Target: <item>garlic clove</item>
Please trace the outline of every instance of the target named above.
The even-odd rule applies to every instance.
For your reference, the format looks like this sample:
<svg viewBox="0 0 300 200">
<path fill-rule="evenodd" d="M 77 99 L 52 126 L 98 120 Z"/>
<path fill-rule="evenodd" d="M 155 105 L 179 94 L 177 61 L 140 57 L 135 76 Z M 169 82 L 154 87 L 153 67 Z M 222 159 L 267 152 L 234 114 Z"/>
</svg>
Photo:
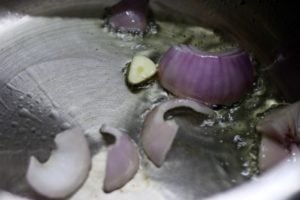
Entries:
<svg viewBox="0 0 300 200">
<path fill-rule="evenodd" d="M 87 177 L 91 166 L 91 157 L 89 148 L 86 140 L 83 134 L 83 131 L 79 128 L 74 128 L 65 131 L 57 135 L 55 139 L 55 142 L 57 146 L 57 149 L 53 151 L 50 157 L 46 163 L 40 163 L 35 157 L 31 157 L 28 169 L 26 174 L 26 178 L 31 187 L 37 192 L 42 195 L 49 198 L 64 198 L 70 195 L 78 189 L 83 183 Z"/>
<path fill-rule="evenodd" d="M 196 112 L 206 114 L 204 115 L 213 116 L 215 112 L 206 106 L 202 105 L 190 100 L 184 99 L 174 99 L 176 100 L 171 100 L 163 103 L 152 110 L 147 116 L 144 123 L 142 130 L 142 144 L 145 152 L 149 158 L 157 167 L 161 167 L 171 147 L 176 135 L 178 128 L 178 126 L 173 119 L 167 120 L 165 122 L 164 116 L 167 111 L 180 107 L 185 107 L 190 108 Z"/>
<path fill-rule="evenodd" d="M 135 55 L 130 65 L 128 75 L 128 83 L 132 85 L 135 85 L 140 84 L 148 80 L 153 76 L 154 76 L 157 71 L 157 68 L 153 61 L 146 57 L 141 55 Z"/>
<path fill-rule="evenodd" d="M 137 172 L 139 167 L 139 156 L 136 144 L 133 141 L 127 134 L 121 132 L 117 129 L 104 125 L 100 129 L 101 134 L 109 134 L 115 137 L 115 143 L 109 146 L 107 157 L 106 165 L 104 182 L 103 187 L 104 192 L 109 193 L 121 188 L 133 178 Z"/>
</svg>

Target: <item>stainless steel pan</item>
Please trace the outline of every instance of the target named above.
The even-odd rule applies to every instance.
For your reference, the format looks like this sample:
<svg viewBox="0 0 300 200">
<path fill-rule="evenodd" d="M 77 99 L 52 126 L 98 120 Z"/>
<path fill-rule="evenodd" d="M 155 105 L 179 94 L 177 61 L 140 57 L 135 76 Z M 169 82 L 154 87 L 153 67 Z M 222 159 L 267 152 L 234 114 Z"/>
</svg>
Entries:
<svg viewBox="0 0 300 200">
<path fill-rule="evenodd" d="M 177 118 L 182 127 L 165 165 L 160 170 L 153 166 L 142 152 L 141 168 L 135 178 L 121 190 L 108 195 L 102 192 L 106 150 L 99 135 L 99 128 L 104 122 L 124 129 L 137 141 L 142 121 L 140 116 L 155 104 L 168 97 L 157 83 L 137 94 L 130 92 L 124 83 L 122 71 L 126 64 L 137 51 L 152 56 L 161 52 L 173 43 L 187 42 L 183 35 L 192 35 L 190 41 L 204 40 L 202 46 L 208 49 L 219 48 L 228 45 L 212 32 L 197 26 L 215 28 L 223 37 L 232 42 L 236 42 L 256 56 L 263 63 L 270 63 L 275 56 L 278 48 L 284 45 L 291 33 L 287 34 L 285 20 L 294 20 L 288 14 L 286 5 L 282 3 L 237 1 L 238 2 L 193 0 L 185 1 L 151 1 L 151 6 L 161 29 L 160 36 L 163 42 L 151 37 L 144 40 L 128 38 L 121 39 L 117 36 L 107 32 L 102 28 L 104 9 L 117 1 L 95 0 L 80 1 L 76 0 L 48 0 L 44 1 L 32 0 L 1 0 L 0 5 L 0 175 L 0 188 L 6 191 L 35 199 L 45 199 L 30 189 L 24 178 L 29 156 L 34 154 L 42 161 L 46 161 L 54 147 L 53 137 L 62 130 L 75 126 L 80 126 L 84 129 L 93 153 L 93 168 L 85 184 L 70 199 L 76 200 L 89 199 L 117 200 L 128 199 L 194 200 L 201 199 L 236 186 L 249 178 L 243 171 L 243 151 L 237 150 L 236 145 L 233 141 L 236 132 L 230 134 L 230 129 L 226 129 L 224 134 L 220 134 L 221 129 L 210 126 L 197 129 L 188 115 Z M 251 110 L 250 105 L 254 97 L 250 96 L 248 101 L 236 115 Z M 255 134 L 252 123 L 240 129 L 241 133 Z M 296 194 L 300 189 L 291 191 L 285 190 L 288 197 Z M 248 137 L 249 141 L 258 143 L 258 138 Z M 283 10 L 284 16 L 277 14 L 279 8 Z M 262 105 L 264 100 L 259 97 L 258 104 Z M 247 120 L 237 118 L 238 123 Z M 269 187 L 266 183 L 260 187 Z M 207 133 L 198 135 L 199 131 Z M 251 117 L 253 123 L 257 120 Z M 277 20 L 276 24 L 271 19 Z"/>
</svg>

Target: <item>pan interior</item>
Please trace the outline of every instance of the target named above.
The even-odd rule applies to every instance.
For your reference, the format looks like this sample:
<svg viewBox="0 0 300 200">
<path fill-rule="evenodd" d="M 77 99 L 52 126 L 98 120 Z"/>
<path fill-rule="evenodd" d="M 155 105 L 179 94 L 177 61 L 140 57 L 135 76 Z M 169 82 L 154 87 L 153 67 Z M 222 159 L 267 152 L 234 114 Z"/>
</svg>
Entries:
<svg viewBox="0 0 300 200">
<path fill-rule="evenodd" d="M 164 51 L 173 44 L 191 44 L 208 51 L 220 51 L 236 45 L 221 38 L 212 31 L 199 27 L 157 20 L 157 26 L 144 38 L 110 32 L 103 27 L 104 21 L 99 18 L 93 18 L 46 16 L 33 16 L 9 13 L 0 19 L 0 160 L 0 188 L 25 196 L 36 197 L 24 179 L 29 157 L 34 154 L 42 161 L 46 161 L 55 145 L 53 141 L 55 135 L 61 131 L 77 125 L 83 127 L 93 153 L 93 167 L 85 184 L 70 199 L 74 200 L 89 199 L 117 200 L 128 199 L 195 200 L 232 187 L 246 180 L 257 173 L 256 164 L 257 145 L 258 138 L 255 132 L 256 115 L 278 102 L 269 99 L 265 86 L 263 77 L 258 77 L 254 90 L 239 104 L 218 110 L 218 117 L 214 119 L 204 119 L 184 111 L 174 115 L 180 129 L 164 166 L 158 169 L 150 162 L 141 150 L 141 167 L 135 178 L 122 189 L 111 194 L 102 193 L 102 185 L 105 167 L 106 151 L 99 133 L 100 126 L 105 123 L 123 129 L 139 143 L 139 136 L 145 114 L 156 105 L 172 96 L 165 92 L 156 81 L 146 88 L 136 93 L 132 93 L 125 84 L 124 69 L 126 65 L 137 52 L 146 55 L 157 61 Z"/>
</svg>

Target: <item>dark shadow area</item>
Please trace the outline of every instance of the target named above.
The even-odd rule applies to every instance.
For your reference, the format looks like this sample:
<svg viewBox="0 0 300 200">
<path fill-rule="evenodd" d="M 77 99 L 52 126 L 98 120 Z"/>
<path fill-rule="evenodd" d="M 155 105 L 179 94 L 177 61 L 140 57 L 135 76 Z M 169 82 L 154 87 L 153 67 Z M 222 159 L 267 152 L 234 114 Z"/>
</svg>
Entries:
<svg viewBox="0 0 300 200">
<path fill-rule="evenodd" d="M 292 196 L 289 200 L 299 200 L 300 198 L 300 192 L 297 194 Z"/>
<path fill-rule="evenodd" d="M 297 8 L 296 3 L 284 1 L 269 0 L 265 1 L 257 0 L 238 0 L 234 1 L 224 0 L 220 1 L 214 0 L 189 0 L 182 4 L 180 0 L 173 1 L 169 0 L 160 1 L 156 0 L 153 0 L 154 4 L 158 4 L 156 13 L 168 15 L 169 18 L 177 19 L 183 16 L 194 23 L 215 29 L 222 34 L 237 41 L 242 47 L 252 52 L 262 61 L 266 63 L 271 63 L 276 56 L 276 51 L 286 44 L 288 41 L 292 40 L 300 34 L 297 28 L 300 23 L 300 19 L 297 13 Z"/>
<path fill-rule="evenodd" d="M 278 96 L 284 98 L 290 102 L 294 102 L 300 99 L 300 81 L 299 77 L 300 73 L 300 58 L 299 56 L 300 50 L 299 46 L 296 46 L 300 43 L 298 42 L 293 43 L 295 44 L 291 44 L 281 50 L 276 61 L 269 70 L 271 79 L 275 85 L 276 85 L 279 90 L 279 92 Z"/>
</svg>

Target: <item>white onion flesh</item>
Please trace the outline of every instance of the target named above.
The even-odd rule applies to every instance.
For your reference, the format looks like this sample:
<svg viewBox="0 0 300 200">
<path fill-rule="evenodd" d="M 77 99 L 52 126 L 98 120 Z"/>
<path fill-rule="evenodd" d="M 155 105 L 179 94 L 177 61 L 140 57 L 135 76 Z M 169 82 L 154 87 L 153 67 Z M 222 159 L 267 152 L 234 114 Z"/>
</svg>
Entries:
<svg viewBox="0 0 300 200">
<path fill-rule="evenodd" d="M 274 141 L 272 140 L 267 137 L 263 136 L 262 138 L 260 147 L 259 152 L 259 167 L 260 171 L 265 171 L 271 168 L 282 161 L 288 158 L 290 154 L 290 152 L 283 146 L 276 141 Z"/>
<path fill-rule="evenodd" d="M 277 140 L 281 143 L 287 145 L 288 145 L 289 141 L 295 139 L 300 138 L 300 102 L 298 102 L 283 108 L 279 109 L 266 116 L 259 124 L 258 122 L 256 129 L 263 134 L 268 136 Z"/>
<path fill-rule="evenodd" d="M 272 167 L 281 161 L 285 160 L 290 161 L 294 161 L 293 157 L 299 152 L 300 130 L 300 114 L 299 116 L 300 108 L 300 102 L 298 102 L 283 108 L 274 111 L 270 114 L 265 117 L 262 121 L 258 123 L 256 129 L 263 134 L 263 138 L 261 144 L 259 161 L 260 169 L 263 171 Z"/>
<path fill-rule="evenodd" d="M 163 103 L 152 110 L 146 117 L 142 131 L 142 144 L 146 154 L 153 163 L 158 167 L 162 166 L 163 163 L 166 158 L 167 154 L 169 151 L 175 138 L 178 128 L 178 126 L 174 120 L 175 119 L 165 120 L 164 117 L 166 112 L 173 109 L 177 108 L 182 107 L 190 108 L 196 112 L 211 116 L 214 115 L 214 111 L 209 108 L 208 107 L 187 99 L 174 99 L 176 100 L 171 100 Z"/>
<path fill-rule="evenodd" d="M 87 142 L 83 134 L 83 131 L 79 128 L 75 128 L 64 131 L 56 136 L 55 141 L 57 149 L 53 151 L 49 159 L 46 163 L 40 163 L 35 157 L 31 157 L 29 165 L 26 176 L 28 182 L 34 190 L 40 194 L 49 198 L 64 198 L 70 195 L 76 191 L 83 183 L 87 177 L 89 173 L 91 165 L 91 157 L 89 147 Z"/>
<path fill-rule="evenodd" d="M 136 144 L 133 141 L 127 134 L 121 132 L 117 129 L 103 125 L 100 130 L 101 133 L 106 133 L 111 135 L 115 137 L 115 143 L 109 146 L 107 157 L 105 175 L 104 181 L 103 190 L 108 193 L 121 188 L 133 178 L 137 172 L 139 167 L 139 156 Z"/>
<path fill-rule="evenodd" d="M 206 103 L 211 105 L 216 104 L 225 105 L 234 103 L 242 98 L 252 86 L 254 79 L 254 69 L 248 56 L 245 52 L 238 50 L 222 53 L 214 53 L 202 52 L 193 47 L 184 45 L 178 45 L 170 48 L 160 60 L 158 72 L 160 81 L 163 87 L 175 95 L 184 98 L 190 98 L 196 101 Z"/>
</svg>

